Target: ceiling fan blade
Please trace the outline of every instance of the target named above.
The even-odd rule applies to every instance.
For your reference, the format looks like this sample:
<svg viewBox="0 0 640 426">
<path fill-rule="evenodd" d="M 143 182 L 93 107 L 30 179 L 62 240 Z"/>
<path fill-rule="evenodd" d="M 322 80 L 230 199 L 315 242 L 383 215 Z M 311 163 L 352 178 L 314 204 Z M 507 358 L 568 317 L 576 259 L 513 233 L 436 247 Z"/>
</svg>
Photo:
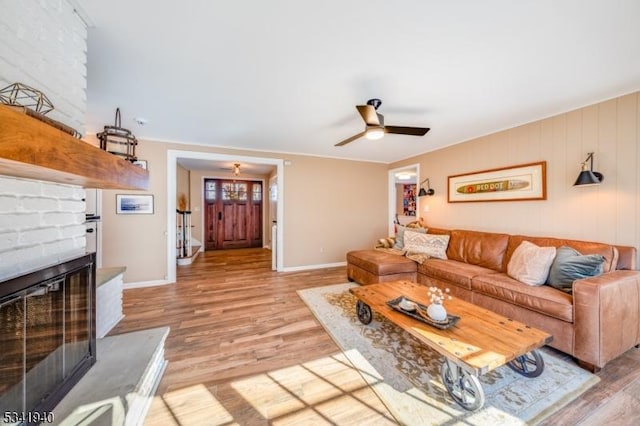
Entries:
<svg viewBox="0 0 640 426">
<path fill-rule="evenodd" d="M 356 107 L 358 111 L 367 125 L 379 125 L 381 124 L 379 120 L 378 114 L 376 112 L 375 108 L 371 105 L 357 105 Z"/>
<path fill-rule="evenodd" d="M 425 135 L 431 128 L 412 127 L 392 126 L 385 126 L 385 133 L 399 134 L 419 136 Z"/>
<path fill-rule="evenodd" d="M 336 144 L 333 146 L 342 146 L 347 144 L 365 135 L 366 131 L 365 133 L 364 131 L 360 133 L 355 135 Z"/>
</svg>

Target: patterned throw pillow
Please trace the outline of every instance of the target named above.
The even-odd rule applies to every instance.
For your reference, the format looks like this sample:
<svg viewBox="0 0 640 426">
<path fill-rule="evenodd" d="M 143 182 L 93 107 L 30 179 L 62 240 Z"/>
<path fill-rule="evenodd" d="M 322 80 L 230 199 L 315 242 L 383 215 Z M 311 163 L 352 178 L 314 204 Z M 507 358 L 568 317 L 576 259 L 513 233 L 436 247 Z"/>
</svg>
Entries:
<svg viewBox="0 0 640 426">
<path fill-rule="evenodd" d="M 603 273 L 605 258 L 601 255 L 595 254 L 587 255 L 583 255 L 571 247 L 566 246 L 558 247 L 556 256 L 551 266 L 547 283 L 548 284 L 563 291 L 571 293 L 573 281 L 580 279 L 599 275 Z"/>
<path fill-rule="evenodd" d="M 556 254 L 556 247 L 540 247 L 530 242 L 525 240 L 516 248 L 507 266 L 507 274 L 511 277 L 525 284 L 533 286 L 538 286 L 545 283 L 552 263 Z"/>
<path fill-rule="evenodd" d="M 450 236 L 448 235 L 437 235 L 421 233 L 410 230 L 406 230 L 404 233 L 404 247 L 408 255 L 423 254 L 434 258 L 447 259 L 446 252 Z"/>
<path fill-rule="evenodd" d="M 404 249 L 404 237 L 405 231 L 410 230 L 411 232 L 424 233 L 428 232 L 426 228 L 416 228 L 410 227 L 412 228 L 398 225 L 397 229 L 395 241 L 393 248 L 400 250 Z"/>
</svg>

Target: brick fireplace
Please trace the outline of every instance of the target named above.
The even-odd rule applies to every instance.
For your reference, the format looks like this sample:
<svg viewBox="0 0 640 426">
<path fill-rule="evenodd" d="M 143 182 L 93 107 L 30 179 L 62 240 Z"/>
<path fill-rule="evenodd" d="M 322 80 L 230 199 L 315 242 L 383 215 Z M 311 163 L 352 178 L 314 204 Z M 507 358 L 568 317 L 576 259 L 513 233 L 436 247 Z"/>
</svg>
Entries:
<svg viewBox="0 0 640 426">
<path fill-rule="evenodd" d="M 74 381 L 68 379 L 82 374 L 95 360 L 95 255 L 85 255 L 85 190 L 79 186 L 8 177 L 0 165 L 0 348 L 0 408 L 2 412 L 38 409 L 49 410 Z M 69 0 L 44 0 L 24 2 L 3 2 L 0 24 L 0 88 L 15 82 L 22 82 L 43 91 L 56 107 L 47 116 L 83 132 L 86 108 L 86 25 L 74 10 L 74 5 Z M 46 141 L 54 145 L 56 140 Z"/>
</svg>

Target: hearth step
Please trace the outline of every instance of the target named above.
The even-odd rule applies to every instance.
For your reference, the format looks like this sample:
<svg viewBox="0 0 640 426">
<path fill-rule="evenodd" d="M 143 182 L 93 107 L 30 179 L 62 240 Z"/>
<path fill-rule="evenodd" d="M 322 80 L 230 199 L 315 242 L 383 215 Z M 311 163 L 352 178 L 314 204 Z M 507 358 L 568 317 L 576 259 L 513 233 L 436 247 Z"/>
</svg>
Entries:
<svg viewBox="0 0 640 426">
<path fill-rule="evenodd" d="M 97 339 L 97 362 L 54 409 L 55 423 L 62 425 L 142 425 L 156 389 L 164 372 L 167 362 L 164 358 L 164 343 L 169 332 L 169 327 L 156 328 Z"/>
</svg>

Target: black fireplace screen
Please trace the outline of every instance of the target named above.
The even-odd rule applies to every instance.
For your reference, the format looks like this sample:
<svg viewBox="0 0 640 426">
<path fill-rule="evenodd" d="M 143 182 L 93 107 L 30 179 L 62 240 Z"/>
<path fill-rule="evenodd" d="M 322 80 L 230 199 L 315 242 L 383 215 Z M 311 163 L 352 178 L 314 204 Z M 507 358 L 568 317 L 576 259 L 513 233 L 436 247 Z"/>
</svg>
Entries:
<svg viewBox="0 0 640 426">
<path fill-rule="evenodd" d="M 95 362 L 95 268 L 94 255 L 90 254 L 67 262 L 7 281 L 0 283 L 0 413 L 27 413 L 51 411 L 68 391 Z"/>
</svg>

